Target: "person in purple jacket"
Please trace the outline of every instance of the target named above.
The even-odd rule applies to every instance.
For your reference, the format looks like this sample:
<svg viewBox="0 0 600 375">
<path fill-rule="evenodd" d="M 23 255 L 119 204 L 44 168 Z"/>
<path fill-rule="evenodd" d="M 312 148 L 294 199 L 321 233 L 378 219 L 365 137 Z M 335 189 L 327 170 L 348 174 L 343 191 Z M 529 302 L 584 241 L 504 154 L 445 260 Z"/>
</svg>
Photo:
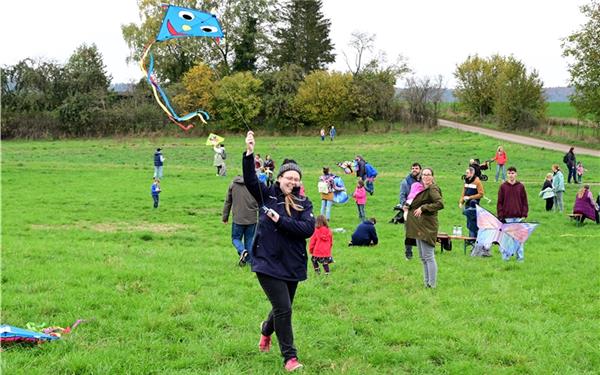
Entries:
<svg viewBox="0 0 600 375">
<path fill-rule="evenodd" d="M 267 318 L 261 325 L 261 336 L 258 347 L 261 352 L 269 352 L 271 345 L 271 334 L 276 334 L 284 361 L 284 366 L 287 371 L 293 371 L 303 366 L 298 361 L 292 329 L 292 306 L 298 283 L 307 278 L 307 263 L 306 240 L 311 237 L 315 229 L 315 219 L 312 212 L 312 202 L 307 198 L 299 194 L 302 172 L 295 161 L 286 159 L 280 166 L 275 183 L 269 187 L 259 182 L 255 173 L 254 156 L 255 139 L 253 131 L 248 131 L 246 139 L 246 150 L 242 161 L 243 177 L 247 188 L 259 205 L 259 222 L 253 244 L 253 258 L 252 267 L 264 292 L 272 306 Z"/>
<path fill-rule="evenodd" d="M 528 203 L 527 194 L 524 186 L 521 182 L 517 181 L 517 170 L 514 166 L 510 166 L 507 171 L 508 180 L 501 184 L 498 192 L 497 207 L 497 215 L 498 219 L 506 223 L 511 223 L 520 222 L 528 216 Z M 522 243 L 516 253 L 517 261 L 524 262 L 524 247 Z M 508 261 L 511 256 L 506 256 L 502 253 L 503 260 Z"/>
<path fill-rule="evenodd" d="M 582 187 L 577 194 L 573 209 L 573 214 L 581 214 L 580 222 L 582 222 L 587 218 L 594 221 L 598 224 L 600 221 L 597 204 L 594 202 L 593 195 L 590 189 L 590 185 L 587 184 Z"/>
</svg>

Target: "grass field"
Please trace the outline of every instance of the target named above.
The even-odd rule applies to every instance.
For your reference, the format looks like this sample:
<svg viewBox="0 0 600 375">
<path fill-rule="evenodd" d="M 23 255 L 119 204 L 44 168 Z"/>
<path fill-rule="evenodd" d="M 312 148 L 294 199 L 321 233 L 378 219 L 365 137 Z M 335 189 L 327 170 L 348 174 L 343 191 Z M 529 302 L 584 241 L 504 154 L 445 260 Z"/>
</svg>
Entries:
<svg viewBox="0 0 600 375">
<path fill-rule="evenodd" d="M 238 268 L 236 253 L 230 242 L 230 226 L 220 223 L 222 204 L 230 179 L 240 171 L 243 137 L 227 137 L 229 177 L 217 178 L 212 163 L 213 151 L 200 139 L 185 138 L 16 142 L 2 142 L 2 323 L 23 326 L 28 322 L 66 326 L 81 318 L 89 320 L 63 339 L 33 348 L 13 348 L 2 352 L 2 374 L 265 374 L 284 373 L 277 347 L 270 354 L 258 353 L 259 323 L 271 308 L 249 268 Z M 447 207 L 439 213 L 442 232 L 466 223 L 457 206 L 461 188 L 460 177 L 470 157 L 490 158 L 498 145 L 497 140 L 449 129 L 435 131 L 338 137 L 334 143 L 321 141 L 316 137 L 257 137 L 257 153 L 271 153 L 278 164 L 285 157 L 293 157 L 302 165 L 307 195 L 314 200 L 321 167 L 361 154 L 379 169 L 375 195 L 367 199 L 367 215 L 378 217 L 379 247 L 351 248 L 345 246 L 358 220 L 354 203 L 333 207 L 331 227 L 347 229 L 345 233 L 334 233 L 334 264 L 329 279 L 312 275 L 300 285 L 295 302 L 294 321 L 296 344 L 307 374 L 514 374 L 594 374 L 600 366 L 599 252 L 600 226 L 590 223 L 578 228 L 563 214 L 545 212 L 538 192 L 552 163 L 561 163 L 562 153 L 505 143 L 510 163 L 516 165 L 530 195 L 530 220 L 542 223 L 525 246 L 525 263 L 502 262 L 495 247 L 493 258 L 473 258 L 463 255 L 461 244 L 455 243 L 453 252 L 436 255 L 439 269 L 437 290 L 423 288 L 421 261 L 403 259 L 404 227 L 386 223 L 393 215 L 401 181 L 414 161 L 433 167 Z M 153 150 L 161 145 L 166 159 L 160 207 L 153 211 L 150 193 Z M 596 195 L 600 186 L 599 159 L 582 156 Z M 493 212 L 497 188 L 492 177 L 485 185 Z M 565 196 L 566 209 L 571 210 L 577 187 L 569 184 Z M 353 188 L 352 178 L 345 177 L 347 187 Z"/>
<path fill-rule="evenodd" d="M 577 112 L 570 102 L 547 102 L 547 109 L 546 114 L 548 117 L 563 118 L 577 118 Z"/>
</svg>

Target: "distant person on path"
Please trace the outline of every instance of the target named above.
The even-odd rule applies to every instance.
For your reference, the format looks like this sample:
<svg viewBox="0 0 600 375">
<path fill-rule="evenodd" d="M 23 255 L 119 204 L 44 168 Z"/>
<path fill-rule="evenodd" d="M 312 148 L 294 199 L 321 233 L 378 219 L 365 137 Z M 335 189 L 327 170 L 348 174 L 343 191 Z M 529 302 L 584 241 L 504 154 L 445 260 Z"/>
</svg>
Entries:
<svg viewBox="0 0 600 375">
<path fill-rule="evenodd" d="M 480 200 L 484 195 L 484 188 L 479 178 L 475 174 L 475 170 L 473 167 L 469 167 L 466 171 L 466 175 L 459 203 L 459 208 L 463 209 L 463 213 L 466 217 L 466 225 L 469 231 L 469 236 L 477 238 L 478 230 L 476 210 L 476 205 L 480 204 Z"/>
<path fill-rule="evenodd" d="M 568 170 L 568 178 L 567 180 L 570 185 L 572 178 L 574 183 L 577 183 L 576 168 L 577 163 L 576 158 L 574 151 L 574 147 L 571 147 L 568 152 L 564 155 L 563 160 L 564 164 L 565 163 Z"/>
<path fill-rule="evenodd" d="M 539 194 L 541 198 L 545 200 L 545 208 L 547 212 L 551 211 L 553 207 L 554 201 L 554 195 L 555 197 L 554 189 L 552 183 L 554 177 L 553 173 L 547 173 L 546 177 L 541 190 Z"/>
<path fill-rule="evenodd" d="M 552 185 L 554 192 L 554 210 L 563 213 L 563 194 L 565 190 L 564 176 L 560 169 L 558 164 L 554 164 L 552 167 L 553 175 L 552 181 Z"/>
<path fill-rule="evenodd" d="M 348 246 L 373 246 L 378 244 L 378 238 L 375 226 L 376 222 L 376 218 L 371 218 L 368 220 L 364 221 L 359 224 L 352 235 L 351 240 Z"/>
<path fill-rule="evenodd" d="M 510 166 L 507 171 L 508 177 L 507 181 L 501 184 L 498 192 L 497 209 L 497 215 L 498 219 L 506 223 L 515 223 L 522 222 L 528 215 L 528 202 L 526 190 L 523 184 L 517 180 L 517 170 L 514 166 Z M 522 243 L 516 253 L 517 261 L 521 262 L 524 261 L 524 246 Z M 508 261 L 510 257 L 502 253 L 502 257 L 504 261 Z"/>
<path fill-rule="evenodd" d="M 419 253 L 423 265 L 424 277 L 424 283 L 427 288 L 435 288 L 437 281 L 437 266 L 435 258 L 435 245 L 439 227 L 438 216 L 438 212 L 444 208 L 441 190 L 436 184 L 434 178 L 434 171 L 430 168 L 424 168 L 421 173 L 422 182 L 424 186 L 424 190 L 416 196 L 410 205 L 406 223 L 406 236 L 416 240 Z"/>
<path fill-rule="evenodd" d="M 496 169 L 495 182 L 498 182 L 500 171 L 502 172 L 502 181 L 506 181 L 506 170 L 507 156 L 502 146 L 499 146 L 496 153 L 494 158 L 492 160 L 496 161 L 497 164 Z"/>
<path fill-rule="evenodd" d="M 238 265 L 243 266 L 252 261 L 252 247 L 257 221 L 258 209 L 258 205 L 255 199 L 249 192 L 245 186 L 243 177 L 238 175 L 232 181 L 228 189 L 224 204 L 222 215 L 222 220 L 223 224 L 227 224 L 229 220 L 230 211 L 233 215 L 231 234 L 232 243 L 236 250 L 239 258 Z"/>
<path fill-rule="evenodd" d="M 153 178 L 153 182 L 151 186 L 151 194 L 154 202 L 153 206 L 154 208 L 158 208 L 159 202 L 159 195 L 161 191 L 160 184 L 160 180 L 157 178 Z"/>
<path fill-rule="evenodd" d="M 257 181 L 253 154 L 255 146 L 254 132 L 248 131 L 246 139 L 246 150 L 242 162 L 244 180 L 247 188 L 259 205 L 259 221 L 253 245 L 252 271 L 256 273 L 259 282 L 272 307 L 267 318 L 261 325 L 261 336 L 258 347 L 261 352 L 267 352 L 271 349 L 272 333 L 276 334 L 284 361 L 284 368 L 288 371 L 293 371 L 303 366 L 298 362 L 292 327 L 292 306 L 298 283 L 307 278 L 307 263 L 306 240 L 311 237 L 315 229 L 315 221 L 312 211 L 312 204 L 308 198 L 299 196 L 299 188 L 302 176 L 301 168 L 292 160 L 285 159 L 279 168 L 275 185 L 267 187 Z"/>
<path fill-rule="evenodd" d="M 216 169 L 217 173 L 216 176 L 226 176 L 226 165 L 225 167 L 226 152 L 223 144 L 218 144 L 220 145 L 215 145 L 213 148 L 215 155 L 214 153 L 214 157 L 213 166 L 217 168 Z"/>
<path fill-rule="evenodd" d="M 416 162 L 411 165 L 411 171 L 400 184 L 399 203 L 399 207 L 403 209 L 406 205 L 406 201 L 411 189 L 412 184 L 420 181 L 421 165 Z M 414 243 L 414 239 L 412 240 L 405 237 L 405 256 L 408 261 L 413 258 L 412 248 Z M 405 212 L 408 213 L 408 208 L 407 206 Z"/>
<path fill-rule="evenodd" d="M 332 233 L 328 226 L 327 219 L 322 214 L 316 217 L 316 228 L 309 242 L 309 252 L 311 255 L 311 260 L 315 273 L 320 275 L 320 268 L 319 264 L 322 264 L 325 275 L 329 275 L 330 271 L 329 266 L 332 260 L 332 256 L 333 238 Z"/>
<path fill-rule="evenodd" d="M 154 154 L 154 176 L 152 177 L 160 179 L 163 177 L 163 164 L 165 159 L 163 155 L 162 156 L 161 148 L 157 148 L 155 153 Z"/>
<path fill-rule="evenodd" d="M 335 127 L 333 126 L 332 125 L 329 131 L 330 139 L 333 143 L 333 141 L 337 133 Z"/>
<path fill-rule="evenodd" d="M 366 221 L 365 207 L 367 199 L 366 189 L 362 180 L 357 179 L 357 185 L 353 194 L 352 195 L 356 202 L 358 211 L 358 215 L 360 222 Z"/>
<path fill-rule="evenodd" d="M 325 139 L 326 133 L 324 128 L 321 128 L 320 133 L 321 141 L 324 141 Z"/>
<path fill-rule="evenodd" d="M 599 208 L 596 203 L 593 199 L 593 195 L 590 189 L 590 185 L 586 184 L 581 188 L 577 194 L 573 209 L 573 214 L 579 214 L 584 215 L 579 219 L 582 224 L 586 217 L 587 218 L 594 221 L 598 224 L 600 220 L 598 212 Z"/>
</svg>

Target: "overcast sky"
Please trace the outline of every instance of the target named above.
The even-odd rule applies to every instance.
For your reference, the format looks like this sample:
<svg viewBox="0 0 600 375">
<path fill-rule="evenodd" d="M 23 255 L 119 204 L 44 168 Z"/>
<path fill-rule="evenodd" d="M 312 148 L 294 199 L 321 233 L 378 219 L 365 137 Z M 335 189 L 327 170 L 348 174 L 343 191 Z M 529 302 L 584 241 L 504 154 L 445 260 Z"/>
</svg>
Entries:
<svg viewBox="0 0 600 375">
<path fill-rule="evenodd" d="M 354 30 L 376 35 L 376 49 L 385 52 L 390 62 L 400 54 L 406 57 L 411 68 L 419 76 L 443 76 L 447 86 L 453 87 L 455 83 L 452 75 L 457 65 L 470 55 L 489 56 L 493 54 L 513 55 L 531 69 L 537 70 L 546 87 L 565 86 L 568 80 L 567 60 L 563 58 L 560 39 L 578 30 L 585 20 L 578 7 L 590 1 L 578 0 L 398 0 L 323 0 L 323 14 L 331 20 L 331 38 L 334 43 L 337 60 L 329 68 L 343 71 L 347 70 L 342 51 L 350 51 L 347 45 Z M 142 75 L 137 65 L 124 62 L 130 52 L 122 38 L 120 26 L 131 22 L 140 23 L 136 0 L 31 0 L 24 5 L 16 1 L 3 1 L 0 27 L 3 36 L 0 48 L 0 65 L 11 65 L 27 57 L 39 57 L 64 63 L 79 45 L 95 43 L 102 54 L 109 73 L 113 78 L 113 83 L 138 80 Z"/>
</svg>

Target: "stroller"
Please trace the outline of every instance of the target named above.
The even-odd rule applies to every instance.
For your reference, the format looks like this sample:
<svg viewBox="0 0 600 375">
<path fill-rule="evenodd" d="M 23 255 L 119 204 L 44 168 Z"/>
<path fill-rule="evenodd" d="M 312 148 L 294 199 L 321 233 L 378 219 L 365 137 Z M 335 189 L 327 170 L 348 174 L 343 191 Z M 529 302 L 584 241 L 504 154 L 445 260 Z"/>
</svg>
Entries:
<svg viewBox="0 0 600 375">
<path fill-rule="evenodd" d="M 489 169 L 491 164 L 494 160 L 492 159 L 484 161 L 482 165 L 480 162 L 480 159 L 474 158 L 476 159 L 471 159 L 475 162 L 469 164 L 469 167 L 473 167 L 475 170 L 475 175 L 480 178 L 481 181 L 486 181 L 488 180 L 488 176 L 483 174 L 481 171 L 483 170 L 487 170 Z M 461 177 L 462 181 L 463 180 L 467 177 L 464 173 Z"/>
<path fill-rule="evenodd" d="M 396 211 L 398 211 L 394 217 L 389 221 L 389 223 L 396 224 L 403 224 L 404 222 L 404 212 L 402 206 L 399 204 L 392 208 Z"/>
</svg>

